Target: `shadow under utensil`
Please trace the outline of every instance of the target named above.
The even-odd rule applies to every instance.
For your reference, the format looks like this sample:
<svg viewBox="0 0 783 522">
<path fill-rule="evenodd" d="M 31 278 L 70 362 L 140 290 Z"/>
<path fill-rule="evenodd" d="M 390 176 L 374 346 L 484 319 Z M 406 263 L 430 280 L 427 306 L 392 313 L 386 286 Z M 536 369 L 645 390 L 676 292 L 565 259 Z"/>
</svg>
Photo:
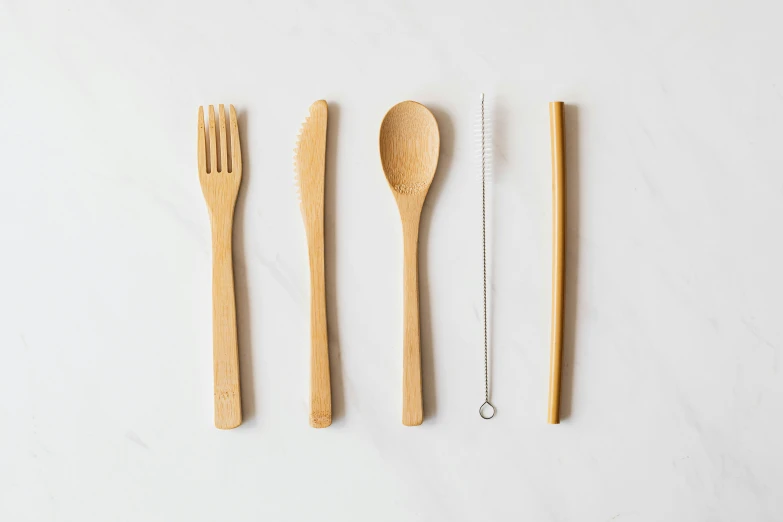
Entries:
<svg viewBox="0 0 783 522">
<path fill-rule="evenodd" d="M 430 236 L 432 217 L 432 207 L 436 205 L 450 169 L 453 157 L 454 139 L 454 126 L 448 113 L 437 106 L 427 105 L 438 123 L 440 138 L 440 149 L 438 166 L 423 207 L 420 224 L 419 241 L 419 277 L 420 313 L 420 340 L 422 363 L 422 375 L 424 419 L 435 418 L 437 412 L 436 393 L 436 375 L 432 324 L 431 297 L 429 287 L 429 256 Z"/>
<path fill-rule="evenodd" d="M 345 413 L 344 394 L 344 388 L 340 342 L 338 324 L 338 316 L 336 246 L 337 180 L 337 157 L 340 111 L 339 105 L 329 102 L 328 109 L 328 123 L 326 153 L 325 194 L 324 218 L 325 224 L 324 236 L 325 250 L 325 280 L 327 312 L 327 321 L 332 409 L 332 419 L 333 423 L 342 419 Z"/>
<path fill-rule="evenodd" d="M 234 222 L 234 274 L 238 340 L 240 367 L 240 379 L 243 420 L 243 424 L 255 418 L 255 405 L 251 325 L 252 321 L 249 302 L 246 247 L 245 242 L 245 229 L 246 203 L 248 187 L 252 180 L 250 164 L 247 153 L 249 140 L 246 115 L 244 111 L 237 111 L 237 117 L 242 151 L 242 180 L 235 209 Z"/>
<path fill-rule="evenodd" d="M 576 340 L 578 285 L 578 274 L 580 247 L 579 230 L 580 230 L 579 151 L 580 122 L 578 106 L 565 103 L 564 108 L 565 133 L 566 177 L 565 195 L 566 201 L 565 271 L 562 360 L 561 365 L 561 393 L 560 416 L 561 420 L 568 419 L 572 413 L 572 408 L 574 381 L 574 370 L 576 359 Z"/>
<path fill-rule="evenodd" d="M 494 332 L 498 331 L 496 326 L 497 320 L 495 312 L 496 290 L 495 278 L 498 254 L 500 253 L 499 245 L 503 245 L 497 232 L 498 212 L 497 198 L 494 194 L 499 181 L 499 177 L 506 160 L 506 150 L 505 146 L 508 133 L 508 116 L 507 105 L 502 97 L 488 97 L 487 126 L 487 133 L 489 137 L 489 149 L 486 154 L 489 165 L 488 178 L 486 185 L 487 201 L 490 206 L 486 210 L 487 214 L 486 229 L 487 282 L 488 348 L 487 353 L 488 393 L 490 401 L 497 411 L 492 393 L 494 358 L 496 339 Z M 482 182 L 479 175 L 477 184 Z M 481 189 L 477 186 L 477 192 Z"/>
</svg>

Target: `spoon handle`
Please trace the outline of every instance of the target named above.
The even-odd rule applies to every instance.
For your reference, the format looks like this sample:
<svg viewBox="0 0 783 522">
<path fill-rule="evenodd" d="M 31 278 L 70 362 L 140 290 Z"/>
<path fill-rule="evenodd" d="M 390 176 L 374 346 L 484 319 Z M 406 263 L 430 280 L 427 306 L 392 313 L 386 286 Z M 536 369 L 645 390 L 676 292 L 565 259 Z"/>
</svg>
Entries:
<svg viewBox="0 0 783 522">
<path fill-rule="evenodd" d="M 403 223 L 404 245 L 404 335 L 403 358 L 403 424 L 407 426 L 416 426 L 422 424 L 423 416 L 422 382 L 421 367 L 420 342 L 419 295 L 418 282 L 418 247 L 419 217 L 407 220 Z"/>
</svg>

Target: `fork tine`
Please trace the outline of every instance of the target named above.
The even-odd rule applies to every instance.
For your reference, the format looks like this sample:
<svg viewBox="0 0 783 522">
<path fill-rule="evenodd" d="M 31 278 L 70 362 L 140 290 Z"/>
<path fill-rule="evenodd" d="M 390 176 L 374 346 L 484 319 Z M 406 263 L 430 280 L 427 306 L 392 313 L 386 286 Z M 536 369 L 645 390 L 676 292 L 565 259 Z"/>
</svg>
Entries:
<svg viewBox="0 0 783 522">
<path fill-rule="evenodd" d="M 226 126 L 224 105 L 220 104 L 218 109 L 220 138 L 220 171 L 226 173 L 228 172 L 227 157 L 227 145 Z"/>
<path fill-rule="evenodd" d="M 217 155 L 216 132 L 215 114 L 213 105 L 209 105 L 209 145 L 210 167 L 210 173 L 214 174 L 217 173 Z"/>
<path fill-rule="evenodd" d="M 206 145 L 205 136 L 204 115 L 203 106 L 200 106 L 198 112 L 198 140 L 197 144 L 198 154 L 198 167 L 199 175 L 203 175 L 206 174 Z"/>
<path fill-rule="evenodd" d="M 230 121 L 232 145 L 232 173 L 239 172 L 241 173 L 242 165 L 240 142 L 240 139 L 236 114 L 234 106 L 230 104 Z"/>
</svg>

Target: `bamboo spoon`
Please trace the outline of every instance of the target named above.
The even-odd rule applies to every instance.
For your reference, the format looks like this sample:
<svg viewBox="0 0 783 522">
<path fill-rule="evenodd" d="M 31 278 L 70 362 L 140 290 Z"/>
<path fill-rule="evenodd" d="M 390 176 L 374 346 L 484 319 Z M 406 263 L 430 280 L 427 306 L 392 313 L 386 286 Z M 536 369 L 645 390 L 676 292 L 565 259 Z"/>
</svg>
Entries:
<svg viewBox="0 0 783 522">
<path fill-rule="evenodd" d="M 204 121 L 203 106 L 198 109 L 198 169 L 201 186 L 210 214 L 212 233 L 213 265 L 213 343 L 214 383 L 214 421 L 217 428 L 230 429 L 238 426 L 242 421 L 236 317 L 232 253 L 232 235 L 234 210 L 242 175 L 242 167 L 238 126 L 234 106 L 230 105 L 231 156 L 228 155 L 226 124 L 224 107 L 221 103 L 219 107 L 219 165 L 216 132 L 216 120 L 213 106 L 209 105 L 209 166 L 207 162 L 207 146 Z"/>
<path fill-rule="evenodd" d="M 380 154 L 384 172 L 398 205 L 402 223 L 404 246 L 404 336 L 403 359 L 403 424 L 407 426 L 420 425 L 423 421 L 423 408 L 421 368 L 417 253 L 419 226 L 422 208 L 437 167 L 439 152 L 439 131 L 435 118 L 425 106 L 412 101 L 406 101 L 393 106 L 384 117 L 380 131 Z"/>
<path fill-rule="evenodd" d="M 565 254 L 565 171 L 564 128 L 563 102 L 549 102 L 550 116 L 551 152 L 552 160 L 553 214 L 552 306 L 551 329 L 551 343 L 548 418 L 548 424 L 559 424 L 560 418 L 561 365 L 562 353 L 564 284 Z"/>
</svg>

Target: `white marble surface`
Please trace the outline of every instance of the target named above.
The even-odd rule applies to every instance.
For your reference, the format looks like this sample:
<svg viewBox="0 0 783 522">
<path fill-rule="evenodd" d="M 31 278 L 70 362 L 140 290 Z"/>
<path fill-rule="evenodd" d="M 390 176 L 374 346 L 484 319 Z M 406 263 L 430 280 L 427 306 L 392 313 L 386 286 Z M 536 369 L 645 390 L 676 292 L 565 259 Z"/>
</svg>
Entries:
<svg viewBox="0 0 783 522">
<path fill-rule="evenodd" d="M 0 1 L 0 238 L 0 521 L 481 521 L 783 521 L 783 410 L 780 223 L 783 218 L 783 35 L 779 2 L 490 2 L 185 2 Z M 211 427 L 210 229 L 195 167 L 196 108 L 207 103 L 233 103 L 240 113 L 246 173 L 236 218 L 236 278 L 246 423 L 229 433 Z M 426 422 L 414 430 L 401 426 L 401 232 L 395 205 L 381 171 L 376 141 L 381 118 L 391 104 L 411 98 L 432 107 L 442 129 L 442 163 L 425 208 L 422 227 L 421 274 Z M 321 97 L 331 102 L 327 198 L 328 296 L 336 420 L 326 431 L 308 428 L 308 277 L 303 228 L 292 187 L 291 148 L 308 104 Z M 550 285 L 550 180 L 547 101 L 567 101 L 570 180 L 569 285 L 565 423 L 546 426 Z M 478 418 L 482 381 L 479 191 L 472 156 L 473 111 L 481 89 L 497 100 L 492 388 L 499 415 L 489 423 Z"/>
</svg>

